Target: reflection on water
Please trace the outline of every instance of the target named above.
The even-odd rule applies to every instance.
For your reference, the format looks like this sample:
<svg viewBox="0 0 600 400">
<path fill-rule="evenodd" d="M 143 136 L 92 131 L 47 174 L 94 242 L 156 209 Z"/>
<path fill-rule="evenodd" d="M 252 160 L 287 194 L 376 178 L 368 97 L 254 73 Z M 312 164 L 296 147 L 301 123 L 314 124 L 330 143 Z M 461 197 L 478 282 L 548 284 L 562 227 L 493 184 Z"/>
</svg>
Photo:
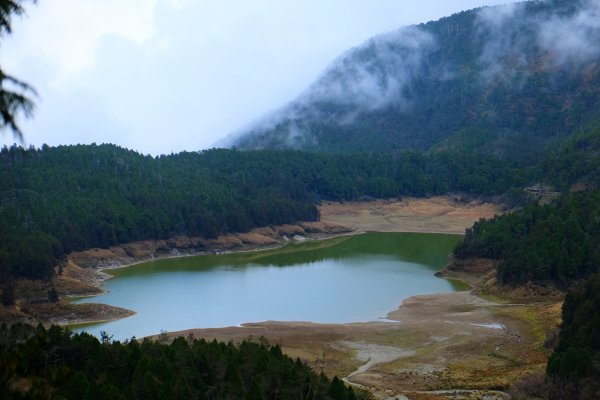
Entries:
<svg viewBox="0 0 600 400">
<path fill-rule="evenodd" d="M 448 255 L 461 237 L 454 235 L 398 233 L 370 233 L 359 235 L 289 245 L 279 249 L 266 251 L 160 260 L 111 271 L 116 277 L 106 282 L 104 289 L 109 292 L 101 297 L 81 299 L 77 302 L 101 302 L 134 310 L 138 314 L 122 320 L 76 328 L 97 334 L 103 329 L 118 339 L 146 336 L 164 330 L 171 331 L 200 327 L 221 327 L 268 320 L 328 322 L 335 323 L 377 320 L 396 308 L 404 298 L 414 295 L 463 289 L 452 282 L 434 277 L 432 273 L 446 264 Z"/>
</svg>

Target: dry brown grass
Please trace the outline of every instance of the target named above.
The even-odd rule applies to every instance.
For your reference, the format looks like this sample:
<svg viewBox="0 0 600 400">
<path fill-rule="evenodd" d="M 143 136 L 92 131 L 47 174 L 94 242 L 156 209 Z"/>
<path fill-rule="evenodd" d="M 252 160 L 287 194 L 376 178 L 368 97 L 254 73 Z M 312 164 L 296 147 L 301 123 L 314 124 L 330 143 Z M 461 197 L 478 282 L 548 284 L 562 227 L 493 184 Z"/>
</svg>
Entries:
<svg viewBox="0 0 600 400">
<path fill-rule="evenodd" d="M 452 399 L 457 398 L 478 399 L 487 394 L 501 398 L 503 394 L 493 391 L 499 389 L 506 391 L 512 383 L 530 375 L 542 372 L 546 361 L 547 351 L 543 346 L 544 331 L 556 323 L 560 312 L 560 304 L 549 303 L 532 305 L 522 304 L 502 304 L 486 300 L 466 292 L 446 294 L 418 296 L 407 299 L 390 317 L 403 322 L 329 325 L 298 323 L 267 322 L 223 329 L 206 329 L 174 333 L 170 336 L 186 335 L 193 331 L 194 336 L 209 339 L 241 341 L 245 339 L 263 337 L 271 343 L 280 344 L 285 352 L 293 357 L 299 357 L 319 371 L 344 377 L 350 382 L 370 390 L 382 399 L 405 394 L 412 398 Z M 376 362 L 383 349 L 398 348 L 398 356 L 390 360 L 384 357 L 381 362 Z M 372 364 L 366 371 L 355 373 L 366 362 Z M 501 324 L 503 328 L 495 329 L 485 324 Z"/>
<path fill-rule="evenodd" d="M 408 198 L 401 200 L 378 200 L 370 202 L 354 202 L 342 203 L 328 202 L 320 205 L 321 220 L 347 226 L 360 231 L 399 232 L 431 232 L 463 234 L 465 229 L 481 218 L 490 218 L 502 211 L 497 205 L 476 201 L 464 202 L 450 196 L 438 196 L 429 198 Z"/>
</svg>

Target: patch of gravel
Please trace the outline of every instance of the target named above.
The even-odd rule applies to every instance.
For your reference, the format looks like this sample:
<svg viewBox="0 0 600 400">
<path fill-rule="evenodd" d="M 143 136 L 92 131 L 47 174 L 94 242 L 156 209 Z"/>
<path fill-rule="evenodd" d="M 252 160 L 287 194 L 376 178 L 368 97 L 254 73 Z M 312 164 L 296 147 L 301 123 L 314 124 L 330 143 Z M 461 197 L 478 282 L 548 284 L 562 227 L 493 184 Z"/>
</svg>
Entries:
<svg viewBox="0 0 600 400">
<path fill-rule="evenodd" d="M 356 351 L 355 359 L 366 362 L 348 376 L 348 377 L 368 371 L 373 365 L 391 362 L 399 358 L 415 355 L 415 351 L 411 350 L 405 350 L 400 348 L 380 345 L 370 343 L 366 343 L 343 341 L 338 341 L 337 343 L 345 347 Z"/>
</svg>

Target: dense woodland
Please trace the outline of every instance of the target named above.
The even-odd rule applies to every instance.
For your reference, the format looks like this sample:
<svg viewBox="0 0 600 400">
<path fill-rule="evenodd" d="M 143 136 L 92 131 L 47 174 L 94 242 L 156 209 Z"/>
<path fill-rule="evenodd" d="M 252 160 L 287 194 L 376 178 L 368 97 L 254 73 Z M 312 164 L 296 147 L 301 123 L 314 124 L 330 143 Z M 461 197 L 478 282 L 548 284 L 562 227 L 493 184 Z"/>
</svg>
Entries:
<svg viewBox="0 0 600 400">
<path fill-rule="evenodd" d="M 600 191 L 592 191 L 564 196 L 555 204 L 541 206 L 536 204 L 530 205 L 520 210 L 496 217 L 490 220 L 482 220 L 474 224 L 472 228 L 467 229 L 464 242 L 455 248 L 454 255 L 459 258 L 476 257 L 496 259 L 500 261 L 497 270 L 499 279 L 502 283 L 521 284 L 529 282 L 550 283 L 567 289 L 572 283 L 587 277 L 600 270 Z"/>
<path fill-rule="evenodd" d="M 318 219 L 317 203 L 322 199 L 337 200 L 442 194 L 452 191 L 487 195 L 503 193 L 514 186 L 523 186 L 528 179 L 527 172 L 493 157 L 441 152 L 429 155 L 410 152 L 395 155 L 361 154 L 321 154 L 290 151 L 267 151 L 247 152 L 219 149 L 151 157 L 111 145 L 79 145 L 25 149 L 15 146 L 0 150 L 0 278 L 21 277 L 45 279 L 53 275 L 53 269 L 67 252 L 140 240 L 165 238 L 180 234 L 211 238 L 227 232 L 245 232 L 254 227 Z"/>
<path fill-rule="evenodd" d="M 559 345 L 550 358 L 547 367 L 547 373 L 552 379 L 552 398 L 591 399 L 597 399 L 600 394 L 600 383 L 598 379 L 600 375 L 600 273 L 592 276 L 583 284 L 568 293 L 563 306 Z"/>
<path fill-rule="evenodd" d="M 280 347 L 245 341 L 238 346 L 189 338 L 178 338 L 168 345 L 146 339 L 140 342 L 135 339 L 122 343 L 103 336 L 100 340 L 86 333 L 74 334 L 55 326 L 49 328 L 15 325 L 8 327 L 3 324 L 0 328 L 0 391 L 3 399 L 68 400 L 160 399 L 287 400 L 295 399 L 334 400 L 353 400 L 359 397 L 336 377 L 330 380 L 323 374 L 317 374 L 298 359 L 294 360 L 282 354 Z"/>
<path fill-rule="evenodd" d="M 569 190 L 574 184 L 581 188 L 600 188 L 600 123 L 595 123 L 567 137 L 547 150 L 542 161 L 539 166 L 537 175 L 539 180 L 543 180 L 562 191 Z"/>
</svg>

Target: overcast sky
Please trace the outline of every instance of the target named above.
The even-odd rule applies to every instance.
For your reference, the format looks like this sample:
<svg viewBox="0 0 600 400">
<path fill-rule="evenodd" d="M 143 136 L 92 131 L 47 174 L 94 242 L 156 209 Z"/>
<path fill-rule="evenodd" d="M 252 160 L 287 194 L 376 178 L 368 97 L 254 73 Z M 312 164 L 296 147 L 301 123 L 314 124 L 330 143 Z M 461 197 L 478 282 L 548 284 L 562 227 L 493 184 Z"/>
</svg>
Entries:
<svg viewBox="0 0 600 400">
<path fill-rule="evenodd" d="M 492 0 L 256 0 L 252 1 L 232 0 L 40 0 L 37 6 L 27 6 L 27 17 L 16 19 L 12 36 L 3 38 L 0 49 L 0 64 L 5 71 L 33 85 L 40 94 L 34 119 L 21 122 L 27 145 L 93 143 L 114 143 L 143 153 L 158 154 L 209 148 L 220 139 L 238 130 L 264 114 L 286 104 L 317 78 L 330 62 L 343 52 L 375 35 L 407 25 L 434 20 L 461 10 L 512 1 Z M 1 132 L 0 143 L 9 145 L 15 141 L 10 132 Z"/>
</svg>

